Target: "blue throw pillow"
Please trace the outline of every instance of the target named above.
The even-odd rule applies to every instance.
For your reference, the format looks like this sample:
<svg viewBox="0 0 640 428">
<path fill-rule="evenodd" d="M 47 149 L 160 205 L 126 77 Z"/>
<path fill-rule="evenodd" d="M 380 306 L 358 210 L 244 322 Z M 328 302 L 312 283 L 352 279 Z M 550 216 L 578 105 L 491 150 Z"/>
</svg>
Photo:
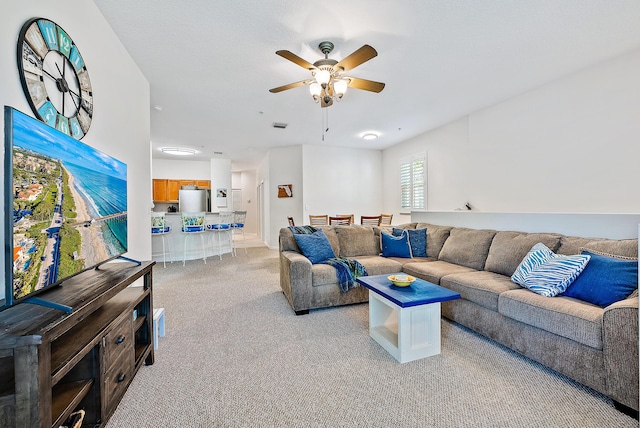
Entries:
<svg viewBox="0 0 640 428">
<path fill-rule="evenodd" d="M 409 236 L 405 229 L 401 235 L 402 236 L 394 236 L 384 232 L 381 232 L 381 237 L 382 257 L 391 257 L 410 258 L 412 257 L 411 250 L 409 243 Z"/>
<path fill-rule="evenodd" d="M 316 264 L 321 263 L 331 258 L 335 258 L 335 254 L 327 237 L 322 230 L 318 230 L 311 234 L 293 234 L 295 240 L 303 254 L 306 257 L 310 260 L 312 264 Z"/>
<path fill-rule="evenodd" d="M 615 256 L 607 256 L 582 250 L 582 254 L 590 255 L 591 259 L 584 270 L 563 295 L 575 298 L 600 306 L 604 308 L 617 301 L 627 298 L 638 286 L 638 261 L 615 258 Z"/>
<path fill-rule="evenodd" d="M 415 229 L 408 229 L 396 228 L 394 227 L 392 231 L 394 236 L 401 236 L 404 231 L 408 232 L 410 247 L 411 245 L 411 252 L 413 257 L 427 257 L 427 228 Z"/>
</svg>

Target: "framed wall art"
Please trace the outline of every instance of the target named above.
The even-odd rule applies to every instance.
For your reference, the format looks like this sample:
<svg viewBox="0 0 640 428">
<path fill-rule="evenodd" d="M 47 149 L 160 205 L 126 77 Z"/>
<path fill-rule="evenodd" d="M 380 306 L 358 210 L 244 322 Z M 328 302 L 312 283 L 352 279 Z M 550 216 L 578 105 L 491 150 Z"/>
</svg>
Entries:
<svg viewBox="0 0 640 428">
<path fill-rule="evenodd" d="M 292 197 L 292 184 L 286 184 L 282 185 L 278 185 L 278 198 L 285 198 Z"/>
</svg>

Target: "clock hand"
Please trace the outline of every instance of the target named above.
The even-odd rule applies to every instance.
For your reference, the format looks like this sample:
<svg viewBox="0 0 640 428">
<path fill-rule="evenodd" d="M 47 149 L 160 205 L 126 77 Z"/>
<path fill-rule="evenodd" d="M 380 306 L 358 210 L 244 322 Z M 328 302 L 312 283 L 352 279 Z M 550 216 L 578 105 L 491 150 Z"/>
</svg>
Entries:
<svg viewBox="0 0 640 428">
<path fill-rule="evenodd" d="M 64 78 L 64 73 L 61 71 L 57 62 L 55 62 L 55 65 L 57 69 L 60 74 L 61 77 Z"/>
<path fill-rule="evenodd" d="M 79 106 L 74 97 L 74 96 L 69 95 L 76 109 L 77 110 L 79 110 Z M 79 95 L 75 94 L 73 91 L 69 90 L 70 94 L 72 94 L 79 98 L 80 99 Z"/>
<path fill-rule="evenodd" d="M 54 80 L 57 80 L 57 78 L 52 75 L 46 70 L 43 67 L 42 71 L 48 76 Z"/>
</svg>

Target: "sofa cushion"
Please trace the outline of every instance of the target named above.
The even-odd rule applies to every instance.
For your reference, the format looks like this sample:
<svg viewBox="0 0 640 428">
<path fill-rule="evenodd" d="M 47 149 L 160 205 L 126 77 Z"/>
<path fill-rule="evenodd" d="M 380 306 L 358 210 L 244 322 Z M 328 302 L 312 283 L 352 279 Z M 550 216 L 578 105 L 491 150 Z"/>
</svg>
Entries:
<svg viewBox="0 0 640 428">
<path fill-rule="evenodd" d="M 411 258 L 412 256 L 409 240 L 409 236 L 406 230 L 402 229 L 398 229 L 401 230 L 401 235 L 397 236 L 392 235 L 385 232 L 381 232 L 381 241 L 382 257 L 390 257 Z"/>
<path fill-rule="evenodd" d="M 379 239 L 377 239 L 371 226 L 357 225 L 349 226 L 333 226 L 338 239 L 340 252 L 338 253 L 340 257 L 373 256 L 378 256 L 381 252 Z"/>
<path fill-rule="evenodd" d="M 475 269 L 439 260 L 436 261 L 407 263 L 402 266 L 402 271 L 410 275 L 415 276 L 429 282 L 436 284 L 440 284 L 441 278 L 448 275 L 465 272 L 473 272 Z"/>
<path fill-rule="evenodd" d="M 417 223 L 416 228 L 427 228 L 427 256 L 438 258 L 441 250 L 449 236 L 452 228 L 451 226 L 443 226 L 426 223 Z"/>
<path fill-rule="evenodd" d="M 414 257 L 409 259 L 405 258 L 397 258 L 393 257 L 389 259 L 391 259 L 397 261 L 403 265 L 411 263 L 422 262 L 430 262 L 438 260 L 436 258 L 428 257 Z"/>
<path fill-rule="evenodd" d="M 402 264 L 395 260 L 379 256 L 359 256 L 352 259 L 356 260 L 364 266 L 369 276 L 387 274 L 396 273 L 402 271 Z"/>
<path fill-rule="evenodd" d="M 459 293 L 462 298 L 494 311 L 498 311 L 498 299 L 500 294 L 506 291 L 520 288 L 517 284 L 513 283 L 508 276 L 486 271 L 475 271 L 469 272 L 446 275 L 440 281 L 441 286 Z"/>
<path fill-rule="evenodd" d="M 498 312 L 505 316 L 597 349 L 602 349 L 603 345 L 602 334 L 602 319 L 604 310 L 597 306 L 570 298 L 560 296 L 554 299 L 550 299 L 525 289 L 518 289 L 503 292 L 499 297 Z"/>
<path fill-rule="evenodd" d="M 510 276 L 514 273 L 516 269 L 531 248 L 537 243 L 542 243 L 552 251 L 556 251 L 560 244 L 561 235 L 555 234 L 535 233 L 531 233 L 508 231 L 499 231 L 496 234 L 490 246 L 484 269 L 488 271 Z"/>
<path fill-rule="evenodd" d="M 316 264 L 321 263 L 331 258 L 335 258 L 335 254 L 326 236 L 322 230 L 319 230 L 311 234 L 294 234 L 294 238 L 301 250 L 303 255 L 308 258 L 312 264 Z"/>
<path fill-rule="evenodd" d="M 557 252 L 559 254 L 580 254 L 583 248 L 591 250 L 619 256 L 638 258 L 638 239 L 627 239 L 617 240 L 609 239 L 572 237 L 562 236 L 560 246 Z"/>
<path fill-rule="evenodd" d="M 478 270 L 483 270 L 491 243 L 497 231 L 482 229 L 478 230 L 465 228 L 453 228 L 450 232 L 450 236 L 445 242 L 442 249 L 438 255 L 438 259 L 444 261 Z"/>
<path fill-rule="evenodd" d="M 400 236 L 404 233 L 408 233 L 409 241 L 412 257 L 427 257 L 427 228 L 413 229 L 404 229 L 393 227 L 393 236 Z"/>
<path fill-rule="evenodd" d="M 325 264 L 317 264 L 312 266 L 312 286 L 320 286 L 330 284 L 335 284 L 339 289 L 339 285 L 336 270 L 335 268 L 329 265 Z"/>
<path fill-rule="evenodd" d="M 563 295 L 583 300 L 597 305 L 601 307 L 605 307 L 617 301 L 627 298 L 638 286 L 638 259 L 622 259 L 586 251 L 582 253 L 592 256 L 584 270 L 580 275 L 569 287 Z"/>
</svg>

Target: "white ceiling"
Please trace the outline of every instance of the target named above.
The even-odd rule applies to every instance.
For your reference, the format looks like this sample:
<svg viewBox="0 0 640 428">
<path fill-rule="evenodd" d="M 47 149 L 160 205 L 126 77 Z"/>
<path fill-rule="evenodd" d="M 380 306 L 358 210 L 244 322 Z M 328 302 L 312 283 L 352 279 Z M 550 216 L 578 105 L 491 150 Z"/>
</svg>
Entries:
<svg viewBox="0 0 640 428">
<path fill-rule="evenodd" d="M 382 149 L 591 65 L 640 49 L 640 0 L 324 0 L 232 1 L 209 0 L 93 0 L 149 81 L 151 94 L 151 136 L 154 158 L 175 158 L 158 152 L 161 146 L 191 147 L 201 153 L 189 159 L 207 160 L 213 157 L 231 158 L 234 171 L 254 168 L 270 147 L 303 144 L 321 144 L 348 147 Z M 305 86 L 274 94 L 268 89 L 311 77 L 308 71 L 274 54 L 276 50 L 288 50 L 312 63 L 323 57 L 316 45 L 326 39 L 336 44 L 330 57 L 339 61 L 366 43 L 377 49 L 378 56 L 351 71 L 348 75 L 387 83 L 381 94 L 349 89 L 342 101 L 324 110 L 314 103 Z M 364 131 L 377 131 L 381 136 L 373 142 L 360 139 Z M 322 141 L 323 114 L 327 111 L 329 130 Z M 272 128 L 273 122 L 289 123 L 285 130 Z"/>
</svg>

